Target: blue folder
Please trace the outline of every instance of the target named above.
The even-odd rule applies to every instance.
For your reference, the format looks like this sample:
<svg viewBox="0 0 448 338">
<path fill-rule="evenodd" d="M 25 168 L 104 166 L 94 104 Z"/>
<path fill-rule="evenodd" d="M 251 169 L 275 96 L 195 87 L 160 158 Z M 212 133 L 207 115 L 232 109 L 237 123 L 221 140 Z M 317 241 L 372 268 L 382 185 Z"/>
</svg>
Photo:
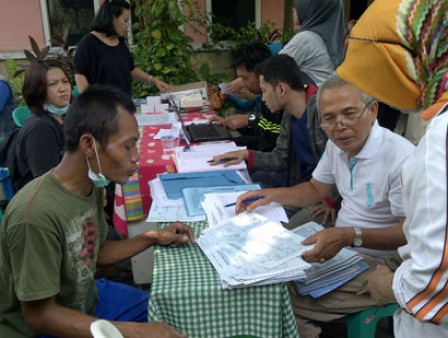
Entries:
<svg viewBox="0 0 448 338">
<path fill-rule="evenodd" d="M 174 174 L 163 174 L 159 176 L 168 198 L 171 199 L 177 199 L 182 198 L 182 189 L 190 187 L 204 187 L 227 186 L 247 184 L 246 183 L 243 178 L 234 170 L 222 170 L 224 171 L 201 172 Z"/>
</svg>

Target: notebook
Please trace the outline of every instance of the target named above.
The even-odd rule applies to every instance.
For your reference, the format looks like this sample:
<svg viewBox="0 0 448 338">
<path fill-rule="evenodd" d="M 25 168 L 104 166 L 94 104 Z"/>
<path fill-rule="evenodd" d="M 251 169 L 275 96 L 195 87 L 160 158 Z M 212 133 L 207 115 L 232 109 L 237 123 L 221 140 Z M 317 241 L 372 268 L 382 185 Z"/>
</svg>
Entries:
<svg viewBox="0 0 448 338">
<path fill-rule="evenodd" d="M 232 136 L 228 130 L 221 126 L 212 124 L 211 125 L 205 124 L 194 124 L 186 125 L 181 115 L 180 110 L 173 97 L 169 96 L 168 98 L 170 105 L 175 111 L 181 125 L 182 130 L 187 139 L 187 142 L 196 142 L 219 141 L 232 139 Z"/>
</svg>

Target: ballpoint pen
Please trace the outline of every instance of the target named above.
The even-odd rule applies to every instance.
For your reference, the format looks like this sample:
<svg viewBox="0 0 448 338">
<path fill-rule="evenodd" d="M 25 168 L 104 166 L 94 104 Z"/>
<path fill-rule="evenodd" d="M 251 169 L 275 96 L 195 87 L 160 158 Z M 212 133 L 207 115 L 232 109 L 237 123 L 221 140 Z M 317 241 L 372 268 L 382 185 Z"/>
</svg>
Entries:
<svg viewBox="0 0 448 338">
<path fill-rule="evenodd" d="M 244 200 L 243 199 L 243 203 L 247 203 L 251 202 L 256 201 L 265 197 L 264 195 L 260 195 L 260 196 L 251 197 Z M 236 204 L 236 202 L 228 204 L 227 204 L 224 206 L 225 208 L 233 206 L 237 205 Z"/>
<path fill-rule="evenodd" d="M 231 161 L 239 159 L 235 157 L 227 157 L 229 158 L 224 158 L 216 162 L 219 163 L 225 163 Z M 208 160 L 207 163 L 212 163 L 216 161 L 212 159 L 210 160 Z"/>
</svg>

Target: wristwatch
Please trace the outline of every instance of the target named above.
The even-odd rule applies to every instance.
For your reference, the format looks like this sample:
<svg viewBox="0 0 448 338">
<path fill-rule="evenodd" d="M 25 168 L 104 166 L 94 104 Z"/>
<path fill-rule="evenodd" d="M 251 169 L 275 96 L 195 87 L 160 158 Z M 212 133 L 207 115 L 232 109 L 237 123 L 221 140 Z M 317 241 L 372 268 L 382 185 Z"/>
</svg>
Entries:
<svg viewBox="0 0 448 338">
<path fill-rule="evenodd" d="M 256 114 L 252 113 L 251 112 L 248 116 L 248 127 L 251 128 L 255 128 L 258 123 L 258 116 Z"/>
<path fill-rule="evenodd" d="M 363 245 L 362 232 L 361 228 L 359 227 L 354 227 L 355 236 L 353 242 L 353 246 L 356 247 L 361 247 Z"/>
</svg>

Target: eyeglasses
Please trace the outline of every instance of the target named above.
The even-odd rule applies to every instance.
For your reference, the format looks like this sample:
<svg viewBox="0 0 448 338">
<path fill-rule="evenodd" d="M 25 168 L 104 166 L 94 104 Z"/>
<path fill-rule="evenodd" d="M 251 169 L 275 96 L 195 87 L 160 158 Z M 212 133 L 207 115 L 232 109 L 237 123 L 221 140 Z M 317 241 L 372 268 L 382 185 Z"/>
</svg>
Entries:
<svg viewBox="0 0 448 338">
<path fill-rule="evenodd" d="M 329 130 L 334 129 L 339 121 L 343 126 L 348 127 L 346 126 L 351 126 L 357 122 L 363 115 L 372 102 L 370 102 L 365 105 L 364 109 L 360 112 L 349 111 L 339 114 L 329 114 L 324 116 L 320 121 L 320 128 Z"/>
</svg>

